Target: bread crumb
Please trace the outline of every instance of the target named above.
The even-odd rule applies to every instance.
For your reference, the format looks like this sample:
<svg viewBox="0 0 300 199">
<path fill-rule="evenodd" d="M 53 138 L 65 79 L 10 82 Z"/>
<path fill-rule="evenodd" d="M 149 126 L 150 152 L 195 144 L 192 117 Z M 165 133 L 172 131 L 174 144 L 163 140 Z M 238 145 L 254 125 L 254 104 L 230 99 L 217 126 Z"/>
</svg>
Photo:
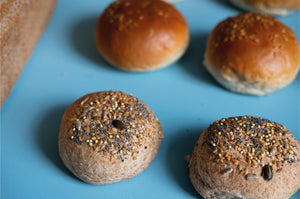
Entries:
<svg viewBox="0 0 300 199">
<path fill-rule="evenodd" d="M 191 159 L 191 157 L 192 156 L 188 155 L 185 157 L 185 161 L 189 163 Z"/>
</svg>

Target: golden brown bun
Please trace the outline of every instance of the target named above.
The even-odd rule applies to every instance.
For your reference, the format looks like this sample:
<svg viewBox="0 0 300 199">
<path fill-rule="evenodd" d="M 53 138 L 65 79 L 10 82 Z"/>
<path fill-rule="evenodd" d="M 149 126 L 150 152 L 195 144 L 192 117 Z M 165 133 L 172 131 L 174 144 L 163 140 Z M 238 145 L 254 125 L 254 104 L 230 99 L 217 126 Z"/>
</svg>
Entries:
<svg viewBox="0 0 300 199">
<path fill-rule="evenodd" d="M 257 12 L 269 15 L 280 16 L 284 16 L 290 13 L 300 9 L 300 1 L 298 0 L 229 0 L 232 4 L 236 5 L 236 6 L 248 11 Z"/>
<path fill-rule="evenodd" d="M 0 5 L 0 107 L 4 103 L 20 74 L 23 68 L 30 56 L 40 36 L 44 30 L 55 8 L 56 0 L 1 0 Z"/>
<path fill-rule="evenodd" d="M 293 135 L 284 126 L 260 117 L 246 116 L 241 117 L 232 117 L 219 120 L 210 125 L 201 135 L 195 146 L 189 165 L 189 173 L 191 181 L 197 192 L 205 198 L 215 198 L 219 199 L 224 198 L 228 199 L 232 198 L 255 199 L 285 199 L 290 197 L 299 190 L 300 186 L 300 147 L 299 143 Z"/>
<path fill-rule="evenodd" d="M 134 177 L 147 168 L 155 157 L 160 146 L 162 135 L 163 137 L 160 123 L 148 106 L 137 98 L 122 92 L 105 91 L 85 95 L 74 102 L 66 111 L 63 116 L 59 136 L 59 154 L 65 165 L 79 178 L 88 183 L 95 184 L 108 184 Z"/>
<path fill-rule="evenodd" d="M 177 61 L 183 54 L 187 47 L 189 39 L 189 32 L 187 23 L 182 15 L 175 7 L 168 3 L 158 0 L 121 0 L 113 3 L 107 7 L 100 17 L 97 23 L 95 32 L 96 44 L 101 55 L 109 62 L 113 65 L 127 71 L 150 71 L 165 67 Z"/>
<path fill-rule="evenodd" d="M 228 18 L 217 25 L 211 33 L 209 37 L 205 54 L 204 64 L 207 69 L 215 78 L 221 84 L 232 91 L 246 94 L 259 95 L 264 95 L 286 86 L 295 78 L 299 69 L 299 44 L 295 35 L 291 29 L 277 20 L 271 17 L 265 15 L 252 13 L 247 13 Z"/>
</svg>

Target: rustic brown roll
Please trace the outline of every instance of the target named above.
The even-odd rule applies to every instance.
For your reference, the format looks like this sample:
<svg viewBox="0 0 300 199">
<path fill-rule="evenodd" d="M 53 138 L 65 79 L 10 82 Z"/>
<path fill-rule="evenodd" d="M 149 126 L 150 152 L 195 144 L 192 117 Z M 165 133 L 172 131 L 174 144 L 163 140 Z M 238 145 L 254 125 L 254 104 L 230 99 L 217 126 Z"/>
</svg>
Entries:
<svg viewBox="0 0 300 199">
<path fill-rule="evenodd" d="M 283 199 L 291 197 L 300 187 L 300 163 L 299 158 L 300 152 L 299 143 L 293 135 L 282 125 L 260 117 L 245 116 L 225 118 L 214 122 L 201 134 L 194 148 L 189 165 L 189 173 L 190 179 L 197 192 L 205 198 L 215 198 L 272 199 L 270 198 Z"/>
<path fill-rule="evenodd" d="M 95 31 L 95 35 L 96 45 L 103 58 L 113 65 L 125 71 L 150 71 L 162 68 L 172 64 L 182 56 L 186 50 L 189 39 L 189 32 L 187 23 L 183 16 L 175 7 L 168 3 L 158 0 L 122 0 L 114 2 L 107 7 L 101 15 L 98 20 Z"/>
<path fill-rule="evenodd" d="M 2 105 L 10 93 L 22 70 L 30 56 L 33 50 L 52 15 L 56 5 L 56 0 L 1 0 L 0 5 L 0 107 Z"/>
<path fill-rule="evenodd" d="M 218 82 L 226 88 L 232 91 L 246 94 L 257 95 L 265 95 L 284 87 L 294 80 L 299 69 L 300 54 L 298 41 L 293 31 L 288 27 L 279 21 L 269 16 L 253 13 L 244 13 L 227 19 L 221 22 L 214 28 L 209 37 L 206 48 L 204 64 L 206 68 Z"/>
<path fill-rule="evenodd" d="M 280 16 L 284 16 L 297 10 L 299 10 L 300 6 L 300 1 L 298 0 L 229 0 L 232 4 L 245 10 L 253 12 L 258 12 L 269 15 Z"/>
<path fill-rule="evenodd" d="M 75 176 L 88 183 L 95 184 L 108 184 L 113 183 L 131 178 L 137 175 L 148 167 L 158 152 L 163 135 L 160 123 L 148 106 L 137 98 L 123 92 L 103 91 L 104 92 L 91 93 L 84 96 L 75 101 L 65 112 L 62 119 L 59 137 L 59 154 L 64 163 Z"/>
</svg>

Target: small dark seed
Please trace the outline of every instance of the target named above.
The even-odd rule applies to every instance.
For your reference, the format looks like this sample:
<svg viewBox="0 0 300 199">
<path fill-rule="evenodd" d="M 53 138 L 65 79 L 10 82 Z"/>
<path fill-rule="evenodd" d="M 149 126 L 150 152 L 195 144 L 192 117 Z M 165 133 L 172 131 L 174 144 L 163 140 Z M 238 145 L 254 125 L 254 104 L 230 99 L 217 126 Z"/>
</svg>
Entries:
<svg viewBox="0 0 300 199">
<path fill-rule="evenodd" d="M 120 130 L 124 129 L 125 127 L 123 122 L 119 120 L 113 120 L 112 123 L 112 125 L 116 128 Z"/>
<path fill-rule="evenodd" d="M 264 179 L 269 181 L 270 180 L 271 180 L 273 176 L 272 167 L 268 165 L 265 165 L 263 168 L 263 172 L 262 172 Z"/>
</svg>

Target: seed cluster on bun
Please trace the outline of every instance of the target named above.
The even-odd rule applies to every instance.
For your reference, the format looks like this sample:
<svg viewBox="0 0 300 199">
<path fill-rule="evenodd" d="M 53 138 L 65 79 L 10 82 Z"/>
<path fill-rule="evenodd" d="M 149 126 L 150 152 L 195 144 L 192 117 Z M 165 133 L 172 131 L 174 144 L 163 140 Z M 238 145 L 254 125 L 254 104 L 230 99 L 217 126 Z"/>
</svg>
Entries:
<svg viewBox="0 0 300 199">
<path fill-rule="evenodd" d="M 246 116 L 241 117 L 232 117 L 216 121 L 208 127 L 206 138 L 206 142 L 210 147 L 212 158 L 218 163 L 225 163 L 230 166 L 233 166 L 236 161 L 243 161 L 252 167 L 262 167 L 270 164 L 274 171 L 280 171 L 283 165 L 289 163 L 294 163 L 300 160 L 297 154 L 297 150 L 298 146 L 294 139 L 290 139 L 292 132 L 287 130 L 283 125 L 276 123 L 260 117 Z M 245 172 L 243 165 L 237 165 L 232 168 L 238 172 Z M 239 152 L 240 156 L 228 155 L 231 149 Z"/>
<path fill-rule="evenodd" d="M 237 6 L 245 10 L 252 12 L 257 12 L 269 15 L 280 16 L 284 16 L 293 12 L 300 9 L 300 4 L 299 0 L 229 0 L 232 4 Z"/>
<path fill-rule="evenodd" d="M 157 154 L 161 138 L 163 137 L 160 123 L 148 106 L 138 99 L 128 94 L 121 92 L 106 91 L 104 92 L 92 93 L 82 97 L 72 104 L 66 111 L 63 117 L 59 137 L 59 151 L 63 161 L 68 168 L 77 176 L 81 179 L 89 183 L 96 184 L 107 184 L 127 179 L 135 176 L 146 168 L 151 162 Z"/>
<path fill-rule="evenodd" d="M 272 198 L 275 194 L 277 198 L 287 198 L 294 194 L 300 187 L 300 160 L 299 162 L 300 147 L 299 143 L 289 130 L 282 125 L 260 117 L 246 116 L 224 118 L 213 122 L 201 135 L 195 146 L 189 165 L 190 177 L 191 181 L 195 188 L 203 197 L 208 198 L 236 197 L 241 198 Z"/>
<path fill-rule="evenodd" d="M 295 34 L 291 29 L 279 21 L 272 17 L 255 13 L 244 13 L 236 16 L 227 18 L 216 26 L 211 33 L 208 40 L 205 55 L 204 66 L 221 85 L 230 90 L 235 92 L 253 95 L 266 95 L 286 86 L 295 79 L 300 66 L 300 55 L 299 44 Z"/>
<path fill-rule="evenodd" d="M 95 33 L 96 44 L 99 52 L 109 63 L 125 71 L 134 71 L 139 72 L 156 70 L 170 65 L 179 59 L 185 53 L 189 40 L 189 31 L 187 23 L 182 14 L 171 4 L 158 0 L 120 0 L 112 3 L 106 8 L 99 18 L 96 26 Z"/>
</svg>

